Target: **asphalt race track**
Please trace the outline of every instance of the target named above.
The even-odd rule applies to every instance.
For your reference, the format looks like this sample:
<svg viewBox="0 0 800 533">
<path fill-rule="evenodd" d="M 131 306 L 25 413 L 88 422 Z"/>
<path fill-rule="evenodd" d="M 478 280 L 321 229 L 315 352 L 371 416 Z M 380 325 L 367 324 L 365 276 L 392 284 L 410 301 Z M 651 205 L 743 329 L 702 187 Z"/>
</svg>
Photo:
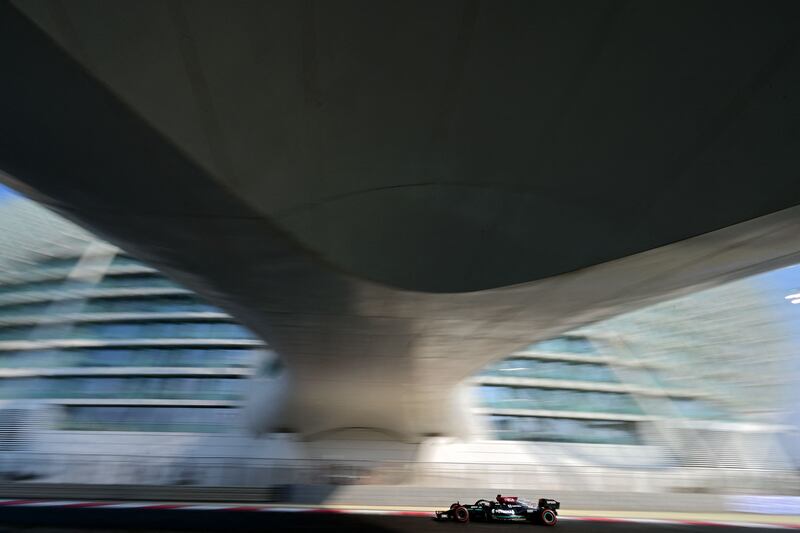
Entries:
<svg viewBox="0 0 800 533">
<path fill-rule="evenodd" d="M 539 530 L 545 531 L 544 527 L 525 524 L 486 524 L 474 522 L 467 525 L 436 521 L 431 518 L 409 516 L 353 515 L 322 513 L 301 513 L 229 511 L 194 511 L 118 509 L 93 509 L 89 508 L 51 509 L 30 507 L 0 509 L 0 533 L 24 531 L 63 533 L 96 530 L 109 532 L 140 531 L 312 531 L 427 532 L 505 532 Z M 605 532 L 668 531 L 692 533 L 702 531 L 713 532 L 734 531 L 754 533 L 767 530 L 774 531 L 774 526 L 756 527 L 751 526 L 703 525 L 668 523 L 566 520 L 560 522 L 554 531 L 567 532 L 601 531 Z"/>
</svg>

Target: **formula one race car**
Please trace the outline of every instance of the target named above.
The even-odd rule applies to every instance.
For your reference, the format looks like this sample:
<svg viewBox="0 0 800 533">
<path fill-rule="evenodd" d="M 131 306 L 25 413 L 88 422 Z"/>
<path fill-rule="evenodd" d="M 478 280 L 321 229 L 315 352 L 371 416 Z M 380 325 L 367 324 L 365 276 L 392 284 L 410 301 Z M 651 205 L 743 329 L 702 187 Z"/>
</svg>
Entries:
<svg viewBox="0 0 800 533">
<path fill-rule="evenodd" d="M 448 511 L 437 511 L 435 515 L 437 520 L 451 520 L 461 523 L 467 523 L 471 520 L 490 522 L 494 521 L 501 522 L 525 522 L 548 526 L 555 526 L 558 520 L 558 515 L 557 511 L 560 507 L 560 502 L 552 499 L 540 498 L 536 504 L 528 500 L 512 496 L 505 496 L 497 495 L 496 501 L 481 499 L 476 501 L 474 505 L 463 505 L 459 502 L 453 503 Z"/>
</svg>

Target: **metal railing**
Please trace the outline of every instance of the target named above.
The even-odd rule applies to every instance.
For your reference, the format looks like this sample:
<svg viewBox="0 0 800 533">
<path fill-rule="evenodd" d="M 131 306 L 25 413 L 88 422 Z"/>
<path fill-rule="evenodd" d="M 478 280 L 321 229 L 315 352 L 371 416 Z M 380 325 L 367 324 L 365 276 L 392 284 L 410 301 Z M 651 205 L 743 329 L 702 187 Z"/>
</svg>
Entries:
<svg viewBox="0 0 800 533">
<path fill-rule="evenodd" d="M 800 494 L 800 477 L 796 471 L 749 468 L 625 467 L 606 466 L 494 463 L 453 463 L 439 462 L 297 459 L 270 459 L 246 457 L 140 456 L 7 452 L 0 455 L 0 481 L 25 483 L 79 483 L 89 485 L 114 484 L 150 486 L 262 487 L 292 485 L 401 485 L 425 487 L 494 487 L 562 491 L 606 491 L 652 493 Z"/>
</svg>

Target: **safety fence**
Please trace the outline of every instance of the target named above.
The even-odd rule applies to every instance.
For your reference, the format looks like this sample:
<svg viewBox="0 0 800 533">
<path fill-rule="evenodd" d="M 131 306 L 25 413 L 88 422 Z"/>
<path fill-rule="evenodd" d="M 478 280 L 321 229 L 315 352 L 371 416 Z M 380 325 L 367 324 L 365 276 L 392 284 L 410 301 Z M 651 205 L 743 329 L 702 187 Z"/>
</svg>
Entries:
<svg viewBox="0 0 800 533">
<path fill-rule="evenodd" d="M 98 485 L 106 484 L 152 486 L 241 487 L 268 487 L 298 485 L 369 485 L 430 487 L 494 487 L 562 491 L 608 491 L 640 493 L 731 494 L 800 494 L 800 477 L 796 471 L 749 468 L 643 467 L 572 465 L 482 463 L 300 459 L 269 459 L 245 457 L 154 456 L 34 453 L 8 452 L 0 455 L 0 480 L 6 483 L 50 483 Z"/>
</svg>

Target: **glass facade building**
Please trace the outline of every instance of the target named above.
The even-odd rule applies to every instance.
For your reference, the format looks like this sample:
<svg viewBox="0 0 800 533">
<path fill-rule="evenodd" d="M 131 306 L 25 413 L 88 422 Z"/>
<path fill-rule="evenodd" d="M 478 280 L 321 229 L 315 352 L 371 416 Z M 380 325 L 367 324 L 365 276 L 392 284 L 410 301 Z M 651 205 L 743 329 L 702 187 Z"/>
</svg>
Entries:
<svg viewBox="0 0 800 533">
<path fill-rule="evenodd" d="M 643 441 L 638 425 L 650 421 L 653 402 L 693 407 L 686 411 L 697 417 L 723 417 L 698 393 L 664 384 L 658 368 L 620 355 L 612 350 L 612 345 L 600 338 L 577 332 L 531 345 L 515 353 L 511 357 L 488 365 L 477 377 L 476 400 L 479 412 L 488 415 L 492 435 L 498 439 L 616 444 L 639 444 Z M 641 383 L 651 376 L 648 386 Z"/>
<path fill-rule="evenodd" d="M 27 200 L 13 197 L 0 204 L 0 261 L 3 271 L 0 277 L 0 405 L 13 410 L 21 406 L 38 406 L 47 412 L 46 429 L 131 432 L 232 432 L 238 423 L 238 409 L 245 395 L 247 378 L 258 373 L 279 373 L 281 364 L 269 356 L 262 342 L 220 309 L 205 302 L 150 267 Z"/>
<path fill-rule="evenodd" d="M 791 431 L 792 423 L 786 424 L 798 378 L 793 332 L 798 324 L 794 308 L 785 300 L 776 279 L 798 277 L 800 268 L 768 273 L 699 292 L 598 323 L 534 344 L 484 368 L 474 380 L 477 411 L 488 416 L 491 437 L 513 440 L 627 444 L 662 444 L 674 427 L 691 428 L 689 440 L 708 443 L 711 449 L 722 435 L 746 431 L 763 436 Z"/>
</svg>

